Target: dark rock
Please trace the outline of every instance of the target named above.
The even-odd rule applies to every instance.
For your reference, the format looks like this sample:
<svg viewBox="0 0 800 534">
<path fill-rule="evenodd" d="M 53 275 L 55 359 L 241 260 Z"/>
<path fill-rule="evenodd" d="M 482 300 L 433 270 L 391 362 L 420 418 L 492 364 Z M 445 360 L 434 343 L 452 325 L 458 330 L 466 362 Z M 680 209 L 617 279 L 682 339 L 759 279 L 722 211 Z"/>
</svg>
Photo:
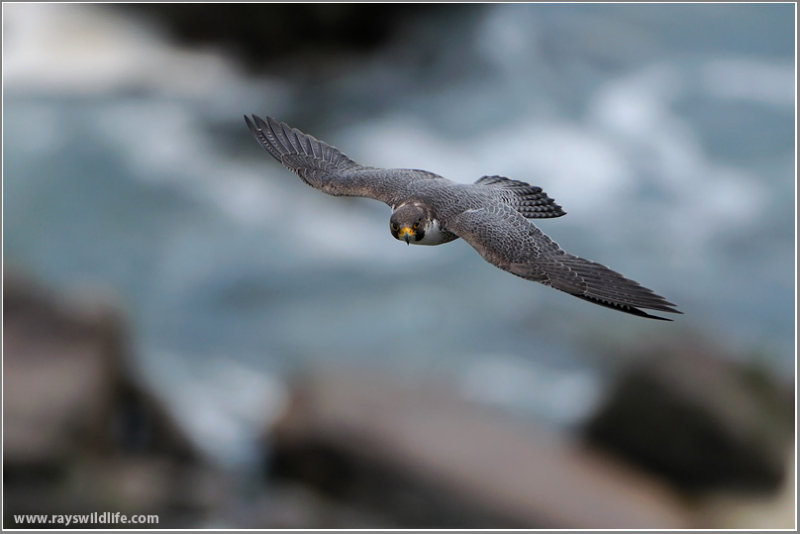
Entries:
<svg viewBox="0 0 800 534">
<path fill-rule="evenodd" d="M 680 488 L 694 492 L 714 489 L 771 490 L 778 488 L 785 474 L 786 452 L 791 445 L 793 433 L 793 402 L 791 390 L 780 385 L 766 373 L 741 363 L 700 342 L 671 346 L 657 347 L 623 373 L 604 404 L 586 425 L 585 434 L 589 441 L 667 479 Z"/>
<path fill-rule="evenodd" d="M 257 4 L 227 4 L 221 3 L 199 4 L 167 4 L 152 3 L 116 6 L 126 11 L 156 19 L 182 41 L 192 44 L 216 44 L 238 53 L 255 66 L 271 63 L 286 57 L 305 55 L 332 57 L 347 52 L 366 52 L 386 42 L 396 31 L 410 20 L 441 9 L 438 5 L 381 3 L 373 4 Z"/>
<path fill-rule="evenodd" d="M 353 509 L 360 509 L 379 524 L 360 527 L 425 528 L 678 528 L 687 523 L 687 513 L 675 497 L 656 482 L 567 439 L 555 436 L 537 427 L 513 421 L 494 412 L 480 410 L 436 384 L 404 385 L 362 373 L 345 376 L 335 373 L 321 373 L 303 380 L 295 388 L 290 408 L 269 434 L 268 476 L 272 485 L 302 485 L 328 501 Z M 294 517 L 292 528 L 323 528 L 332 526 L 316 523 L 314 517 Z"/>
<path fill-rule="evenodd" d="M 4 279 L 4 517 L 5 527 L 23 527 L 13 523 L 13 515 L 31 513 L 74 514 L 110 510 L 126 513 L 162 513 L 161 528 L 187 510 L 202 510 L 213 492 L 204 481 L 209 477 L 201 458 L 158 400 L 136 379 L 128 366 L 128 343 L 124 319 L 118 309 L 103 299 L 86 302 L 60 297 L 6 272 Z"/>
</svg>

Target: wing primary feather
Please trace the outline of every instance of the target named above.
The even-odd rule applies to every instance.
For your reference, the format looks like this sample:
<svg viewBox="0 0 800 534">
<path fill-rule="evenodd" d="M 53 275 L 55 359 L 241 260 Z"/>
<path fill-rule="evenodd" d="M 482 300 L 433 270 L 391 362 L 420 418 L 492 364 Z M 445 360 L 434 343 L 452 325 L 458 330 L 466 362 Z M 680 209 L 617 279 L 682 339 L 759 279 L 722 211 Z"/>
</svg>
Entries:
<svg viewBox="0 0 800 534">
<path fill-rule="evenodd" d="M 359 196 L 376 199 L 394 206 L 405 192 L 409 183 L 425 179 L 441 178 L 433 174 L 405 169 L 380 169 L 360 165 L 335 148 L 285 123 L 268 116 L 262 119 L 253 113 L 252 117 L 245 116 L 245 122 L 254 137 L 270 155 L 301 178 L 308 185 L 332 195 L 341 196 Z"/>
<path fill-rule="evenodd" d="M 599 300 L 587 295 L 573 294 L 575 296 L 588 302 L 619 311 L 633 315 L 652 319 L 671 322 L 673 319 L 650 314 L 638 308 L 631 306 L 624 306 L 606 302 L 602 300 Z M 671 311 L 674 313 L 683 313 L 676 310 L 662 310 L 665 311 Z"/>
<path fill-rule="evenodd" d="M 269 154 L 273 156 L 276 160 L 280 161 L 280 155 L 273 143 L 267 136 L 268 127 L 264 121 L 253 114 L 253 122 L 245 115 L 245 120 L 251 132 L 256 139 Z"/>
<path fill-rule="evenodd" d="M 553 218 L 562 216 L 567 213 L 538 186 L 533 186 L 525 182 L 514 180 L 501 176 L 495 175 L 491 176 L 483 176 L 474 183 L 489 188 L 495 192 L 495 197 L 500 201 L 509 205 L 518 211 L 526 218 Z"/>
<path fill-rule="evenodd" d="M 680 314 L 675 305 L 649 289 L 600 264 L 567 253 L 529 221 L 511 205 L 497 201 L 493 209 L 467 210 L 444 222 L 446 228 L 466 241 L 476 249 L 484 259 L 496 266 L 524 279 L 539 282 L 582 299 L 608 308 L 638 316 L 662 320 L 668 319 L 647 313 L 641 308 Z"/>
</svg>

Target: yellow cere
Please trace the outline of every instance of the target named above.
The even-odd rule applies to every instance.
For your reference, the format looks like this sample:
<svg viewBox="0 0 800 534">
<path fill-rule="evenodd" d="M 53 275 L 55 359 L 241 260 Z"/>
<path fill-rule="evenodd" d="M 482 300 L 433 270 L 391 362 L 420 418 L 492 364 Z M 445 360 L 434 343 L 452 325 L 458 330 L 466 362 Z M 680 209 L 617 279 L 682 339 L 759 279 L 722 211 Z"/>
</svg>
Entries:
<svg viewBox="0 0 800 534">
<path fill-rule="evenodd" d="M 398 237 L 402 238 L 403 237 L 407 234 L 411 235 L 409 236 L 414 236 L 415 232 L 409 227 L 405 226 L 400 229 L 398 233 Z"/>
</svg>

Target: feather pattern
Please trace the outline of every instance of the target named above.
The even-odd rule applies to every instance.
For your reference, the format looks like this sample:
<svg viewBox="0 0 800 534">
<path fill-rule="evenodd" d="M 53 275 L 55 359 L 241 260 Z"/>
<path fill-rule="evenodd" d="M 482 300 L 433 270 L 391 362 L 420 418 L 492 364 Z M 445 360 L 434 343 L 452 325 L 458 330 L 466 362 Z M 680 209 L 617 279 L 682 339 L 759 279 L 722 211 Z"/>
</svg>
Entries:
<svg viewBox="0 0 800 534">
<path fill-rule="evenodd" d="M 270 117 L 262 119 L 254 115 L 244 120 L 255 138 L 269 154 L 311 186 L 331 195 L 367 197 L 384 202 L 392 207 L 398 219 L 402 219 L 399 210 L 411 210 L 410 205 L 418 205 L 425 220 L 417 223 L 423 228 L 437 228 L 439 238 L 421 244 L 440 244 L 461 237 L 488 262 L 519 277 L 547 285 L 593 303 L 637 316 L 666 320 L 670 319 L 649 314 L 643 310 L 679 313 L 674 304 L 642 285 L 601 264 L 567 253 L 533 224 L 530 219 L 560 217 L 566 213 L 539 187 L 500 176 L 484 176 L 472 184 L 456 183 L 429 172 L 415 169 L 387 169 L 362 166 L 332 146 Z"/>
<path fill-rule="evenodd" d="M 394 206 L 403 198 L 409 186 L 419 180 L 444 179 L 437 175 L 423 171 L 408 169 L 386 169 L 363 166 L 355 162 L 337 149 L 315 138 L 270 117 L 263 118 L 253 115 L 252 120 L 245 115 L 245 120 L 254 137 L 270 155 L 300 177 L 307 184 L 334 196 L 357 196 L 375 199 Z"/>
<path fill-rule="evenodd" d="M 525 279 L 539 282 L 593 303 L 635 315 L 664 320 L 668 319 L 646 313 L 642 309 L 679 313 L 674 304 L 648 289 L 601 264 L 568 253 L 510 206 L 498 205 L 491 208 L 467 211 L 443 222 L 450 231 L 458 235 L 472 246 L 489 262 L 500 268 Z"/>
<path fill-rule="evenodd" d="M 491 187 L 497 191 L 496 199 L 511 206 L 527 218 L 551 218 L 563 216 L 567 213 L 538 186 L 533 186 L 528 183 L 496 175 L 481 177 L 474 183 Z"/>
</svg>

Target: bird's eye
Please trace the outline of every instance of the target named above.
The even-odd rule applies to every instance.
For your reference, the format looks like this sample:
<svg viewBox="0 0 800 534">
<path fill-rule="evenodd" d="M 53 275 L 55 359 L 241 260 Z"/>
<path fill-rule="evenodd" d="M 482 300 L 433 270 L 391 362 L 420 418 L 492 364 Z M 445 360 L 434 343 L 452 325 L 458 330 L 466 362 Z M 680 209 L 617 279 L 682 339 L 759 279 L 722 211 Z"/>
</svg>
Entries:
<svg viewBox="0 0 800 534">
<path fill-rule="evenodd" d="M 392 222 L 391 225 L 391 229 L 395 231 L 399 230 L 398 229 L 398 224 L 396 222 Z"/>
<path fill-rule="evenodd" d="M 413 228 L 414 230 L 418 229 L 419 225 L 419 222 L 418 221 L 413 224 Z"/>
</svg>

